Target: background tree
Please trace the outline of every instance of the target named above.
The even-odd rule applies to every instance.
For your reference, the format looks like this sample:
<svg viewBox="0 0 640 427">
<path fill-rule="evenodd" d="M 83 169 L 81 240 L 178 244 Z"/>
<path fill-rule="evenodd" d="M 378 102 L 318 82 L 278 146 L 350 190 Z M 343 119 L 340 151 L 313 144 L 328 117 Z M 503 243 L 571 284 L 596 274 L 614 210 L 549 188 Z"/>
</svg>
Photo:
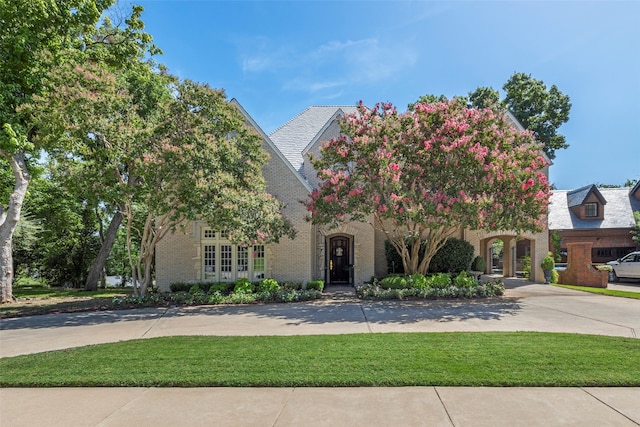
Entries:
<svg viewBox="0 0 640 427">
<path fill-rule="evenodd" d="M 399 114 L 391 104 L 376 105 L 371 111 L 360 104 L 357 114 L 347 115 L 341 122 L 342 136 L 326 143 L 321 150 L 321 158 L 311 160 L 323 184 L 311 194 L 307 205 L 314 223 L 335 226 L 344 221 L 368 221 L 380 228 L 401 256 L 405 273 L 426 273 L 432 257 L 448 238 L 461 228 L 492 230 L 537 231 L 542 229 L 548 205 L 549 187 L 545 175 L 540 172 L 546 164 L 530 132 L 520 132 L 510 126 L 502 115 L 490 109 L 469 109 L 455 100 L 435 104 L 419 103 L 404 114 Z M 424 256 L 419 257 L 419 247 L 425 241 Z"/>
<path fill-rule="evenodd" d="M 555 150 L 568 148 L 565 137 L 557 132 L 561 125 L 568 121 L 571 107 L 569 96 L 565 95 L 553 84 L 548 90 L 543 81 L 535 79 L 524 73 L 514 73 L 504 85 L 505 98 L 499 102 L 499 93 L 492 88 L 480 87 L 469 94 L 470 105 L 475 108 L 496 107 L 509 110 L 525 128 L 532 131 L 537 141 L 544 144 L 543 150 L 551 160 L 555 157 Z"/>
<path fill-rule="evenodd" d="M 124 38 L 113 37 L 105 32 L 102 37 L 96 37 L 96 26 L 103 12 L 113 4 L 114 0 L 0 0 L 0 92 L 0 156 L 9 162 L 14 179 L 13 189 L 8 199 L 0 200 L 0 281 L 1 301 L 10 300 L 13 279 L 12 258 L 12 244 L 13 234 L 20 218 L 22 205 L 31 179 L 28 164 L 38 158 L 42 148 L 51 149 L 34 144 L 34 137 L 38 131 L 32 124 L 29 115 L 19 109 L 23 105 L 30 102 L 33 96 L 42 92 L 44 88 L 44 77 L 51 68 L 63 60 L 59 53 L 72 51 L 75 58 L 97 53 L 96 58 L 100 60 L 118 62 L 126 61 L 127 55 L 141 46 L 149 46 L 150 36 L 141 32 L 142 24 L 139 18 L 142 9 L 134 6 L 132 14 L 128 20 Z"/>
</svg>

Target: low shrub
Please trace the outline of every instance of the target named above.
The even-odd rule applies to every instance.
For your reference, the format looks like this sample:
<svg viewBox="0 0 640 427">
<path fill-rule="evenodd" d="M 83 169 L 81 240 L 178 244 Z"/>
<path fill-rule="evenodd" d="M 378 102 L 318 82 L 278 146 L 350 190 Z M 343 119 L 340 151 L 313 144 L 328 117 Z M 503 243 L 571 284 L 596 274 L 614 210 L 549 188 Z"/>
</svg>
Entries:
<svg viewBox="0 0 640 427">
<path fill-rule="evenodd" d="M 486 263 L 485 259 L 481 256 L 476 256 L 472 262 L 470 270 L 475 271 L 484 272 L 486 269 Z"/>
<path fill-rule="evenodd" d="M 470 286 L 457 286 L 452 283 L 443 287 L 436 287 L 428 286 L 422 289 L 414 288 L 410 288 L 400 289 L 396 288 L 390 289 L 385 289 L 372 284 L 356 287 L 356 293 L 359 298 L 368 299 L 400 299 L 411 298 L 434 299 L 473 298 L 482 298 L 503 295 L 505 290 L 502 280 L 496 280 L 487 282 L 476 282 Z"/>
<path fill-rule="evenodd" d="M 301 290 L 303 286 L 303 283 L 299 281 L 287 281 L 281 285 L 281 289 L 289 291 L 294 290 Z"/>
<path fill-rule="evenodd" d="M 551 271 L 551 278 L 550 283 L 555 284 L 557 284 L 559 281 L 559 272 L 555 269 Z"/>
<path fill-rule="evenodd" d="M 451 282 L 451 278 L 449 274 L 445 273 L 437 273 L 432 275 L 427 278 L 427 286 L 435 288 L 444 288 L 450 286 Z"/>
<path fill-rule="evenodd" d="M 207 292 L 210 294 L 217 292 L 224 294 L 229 294 L 234 290 L 235 284 L 234 282 L 213 282 L 215 283 L 211 283 L 209 287 Z"/>
<path fill-rule="evenodd" d="M 307 282 L 306 287 L 307 290 L 316 290 L 320 292 L 322 292 L 324 288 L 324 281 L 322 280 L 314 280 Z"/>
<path fill-rule="evenodd" d="M 273 279 L 269 278 L 270 279 L 264 279 L 260 281 L 256 289 L 258 293 L 272 292 L 276 291 L 280 289 L 280 287 L 277 281 Z"/>
<path fill-rule="evenodd" d="M 170 284 L 170 288 L 171 292 L 188 292 L 193 285 L 193 283 L 181 282 L 178 282 Z"/>
<path fill-rule="evenodd" d="M 428 285 L 428 281 L 426 277 L 422 274 L 418 273 L 410 276 L 408 280 L 408 285 L 410 288 L 423 289 L 427 287 Z"/>
<path fill-rule="evenodd" d="M 402 276 L 387 276 L 380 281 L 380 286 L 384 289 L 401 289 L 408 288 L 408 286 L 406 278 Z"/>
<path fill-rule="evenodd" d="M 462 287 L 466 287 L 468 288 L 477 285 L 478 281 L 472 276 L 469 276 L 465 271 L 461 271 L 455 278 L 454 276 L 453 282 L 455 286 Z"/>
<path fill-rule="evenodd" d="M 235 283 L 233 282 L 200 282 L 196 283 L 192 282 L 178 282 L 170 284 L 170 291 L 174 293 L 181 292 L 189 292 L 195 284 L 205 293 L 212 293 L 218 291 L 222 293 L 229 293 L 233 290 Z"/>
<path fill-rule="evenodd" d="M 253 293 L 255 289 L 254 285 L 247 279 L 245 278 L 241 278 L 243 279 L 240 279 L 235 282 L 234 289 L 233 293 L 236 294 L 245 294 L 244 295 Z"/>
</svg>

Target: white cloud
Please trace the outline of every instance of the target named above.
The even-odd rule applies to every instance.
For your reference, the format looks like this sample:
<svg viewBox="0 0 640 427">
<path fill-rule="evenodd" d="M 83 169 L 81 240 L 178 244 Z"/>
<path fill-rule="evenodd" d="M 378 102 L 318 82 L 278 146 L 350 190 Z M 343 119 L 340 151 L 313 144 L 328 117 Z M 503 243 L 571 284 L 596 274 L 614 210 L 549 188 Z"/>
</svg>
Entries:
<svg viewBox="0 0 640 427">
<path fill-rule="evenodd" d="M 409 44 L 390 39 L 382 41 L 376 38 L 368 38 L 358 40 L 330 41 L 314 48 L 304 50 L 304 47 L 280 46 L 274 50 L 265 45 L 256 46 L 256 52 L 242 56 L 242 69 L 244 73 L 278 73 L 285 82 L 281 85 L 285 90 L 315 93 L 347 86 L 354 86 L 375 83 L 388 78 L 416 64 L 418 54 Z"/>
</svg>

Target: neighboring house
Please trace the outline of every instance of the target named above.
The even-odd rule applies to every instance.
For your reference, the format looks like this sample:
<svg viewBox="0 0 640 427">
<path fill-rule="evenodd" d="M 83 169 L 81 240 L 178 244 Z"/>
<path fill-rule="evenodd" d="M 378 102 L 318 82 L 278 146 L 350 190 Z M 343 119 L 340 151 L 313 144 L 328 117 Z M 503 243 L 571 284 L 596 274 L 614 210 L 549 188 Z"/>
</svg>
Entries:
<svg viewBox="0 0 640 427">
<path fill-rule="evenodd" d="M 633 212 L 640 211 L 640 180 L 633 188 L 599 188 L 593 184 L 574 190 L 557 190 L 553 191 L 549 208 L 549 231 L 551 235 L 556 233 L 561 238 L 560 243 L 562 262 L 566 262 L 566 249 L 568 243 L 583 242 L 592 242 L 592 263 L 602 263 L 617 259 L 637 249 L 637 244 L 633 241 L 630 232 L 636 225 Z M 550 236 L 550 242 L 554 241 Z"/>
<path fill-rule="evenodd" d="M 284 238 L 277 244 L 238 246 L 228 241 L 224 230 L 212 230 L 203 222 L 194 221 L 182 232 L 171 233 L 158 243 L 156 255 L 156 282 L 161 290 L 166 291 L 173 282 L 232 281 L 245 277 L 253 281 L 265 278 L 274 278 L 280 282 L 322 279 L 329 285 L 359 285 L 373 277 L 387 275 L 383 233 L 368 223 L 350 222 L 333 229 L 314 225 L 307 219 L 306 207 L 301 203 L 318 184 L 316 173 L 309 161 L 309 154 L 318 156 L 321 144 L 340 135 L 339 117 L 356 111 L 356 106 L 311 106 L 268 136 L 261 129 L 237 101 L 232 100 L 249 124 L 263 137 L 263 149 L 271 156 L 263 170 L 268 192 L 280 200 L 285 206 L 282 213 L 298 231 L 295 239 Z M 524 239 L 529 242 L 532 265 L 538 265 L 548 249 L 548 232 L 518 236 L 512 232 L 489 233 L 461 230 L 456 237 L 467 240 L 488 260 L 490 256 L 491 243 L 498 238 L 504 241 L 504 276 L 515 276 L 516 257 L 515 252 L 516 240 Z M 532 279 L 542 278 L 542 270 L 534 269 Z M 521 127 L 514 118 L 510 117 L 515 126 Z"/>
</svg>

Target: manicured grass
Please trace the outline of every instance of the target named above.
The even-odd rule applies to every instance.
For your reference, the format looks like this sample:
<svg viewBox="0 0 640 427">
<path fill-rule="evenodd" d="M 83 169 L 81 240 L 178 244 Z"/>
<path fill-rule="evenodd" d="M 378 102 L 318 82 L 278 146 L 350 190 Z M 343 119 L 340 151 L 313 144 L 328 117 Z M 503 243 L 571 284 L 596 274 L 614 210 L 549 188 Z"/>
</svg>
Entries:
<svg viewBox="0 0 640 427">
<path fill-rule="evenodd" d="M 87 291 L 79 289 L 61 288 L 51 287 L 53 288 L 42 287 L 18 286 L 13 288 L 13 295 L 17 298 L 69 297 L 112 298 L 121 295 L 129 295 L 132 293 L 132 289 L 124 288 L 116 288 L 100 289 L 96 291 Z"/>
<path fill-rule="evenodd" d="M 616 290 L 604 288 L 599 288 L 579 286 L 568 285 L 558 284 L 553 284 L 555 286 L 587 292 L 612 296 L 636 299 L 640 299 L 640 292 L 633 292 Z"/>
<path fill-rule="evenodd" d="M 241 386 L 301 387 L 310 386 L 408 386 L 412 385 L 455 386 L 640 386 L 640 339 L 568 334 L 542 333 L 407 333 L 270 337 L 168 337 L 131 341 L 0 359 L 0 387 L 100 386 L 177 386 L 181 387 L 208 386 Z"/>
</svg>

